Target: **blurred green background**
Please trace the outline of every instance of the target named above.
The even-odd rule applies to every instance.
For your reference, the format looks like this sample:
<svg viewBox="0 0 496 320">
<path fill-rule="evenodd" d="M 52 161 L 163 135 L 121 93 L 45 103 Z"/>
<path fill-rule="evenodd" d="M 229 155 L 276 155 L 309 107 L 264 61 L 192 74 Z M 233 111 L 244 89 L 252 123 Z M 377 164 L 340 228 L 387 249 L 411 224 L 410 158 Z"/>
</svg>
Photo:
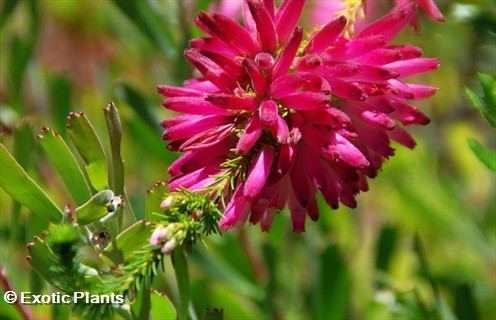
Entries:
<svg viewBox="0 0 496 320">
<path fill-rule="evenodd" d="M 492 319 L 496 316 L 496 175 L 478 161 L 467 145 L 467 138 L 476 138 L 492 150 L 496 149 L 496 135 L 465 96 L 464 85 L 480 94 L 477 72 L 496 75 L 496 3 L 483 1 L 437 1 L 447 20 L 443 25 L 421 17 L 421 29 L 417 35 L 407 29 L 394 42 L 414 44 L 423 48 L 426 57 L 440 57 L 441 69 L 414 79 L 419 82 L 442 88 L 435 97 L 417 103 L 433 121 L 426 127 L 410 128 L 419 145 L 414 151 L 398 146 L 396 155 L 385 166 L 378 178 L 370 182 L 370 191 L 358 197 L 359 205 L 354 211 L 343 207 L 333 212 L 322 202 L 320 220 L 316 223 L 307 221 L 307 233 L 293 234 L 287 212 L 277 216 L 270 234 L 262 233 L 257 225 L 208 238 L 206 247 L 197 246 L 190 257 L 194 307 L 200 312 L 206 308 L 224 307 L 225 319 Z M 161 107 L 161 97 L 155 91 L 156 84 L 180 84 L 192 71 L 181 54 L 189 39 L 200 34 L 191 22 L 197 9 L 206 9 L 210 1 L 1 1 L 0 32 L 0 120 L 1 139 L 22 165 L 62 207 L 69 201 L 64 185 L 34 139 L 44 125 L 65 134 L 66 115 L 71 111 L 86 112 L 104 143 L 108 144 L 102 108 L 112 99 L 119 109 L 124 129 L 123 156 L 126 167 L 126 187 L 138 217 L 143 217 L 145 191 L 156 181 L 167 179 L 167 167 L 178 155 L 168 152 L 161 138 L 160 120 L 172 115 Z M 39 293 L 54 290 L 32 271 L 26 261 L 25 244 L 47 227 L 46 223 L 15 204 L 4 191 L 0 190 L 1 267 L 15 290 Z M 71 318 L 66 306 L 37 306 L 32 309 L 34 319 Z M 173 274 L 166 270 L 165 282 L 155 284 L 171 295 L 175 294 Z M 17 310 L 1 301 L 0 318 L 19 318 Z"/>
</svg>

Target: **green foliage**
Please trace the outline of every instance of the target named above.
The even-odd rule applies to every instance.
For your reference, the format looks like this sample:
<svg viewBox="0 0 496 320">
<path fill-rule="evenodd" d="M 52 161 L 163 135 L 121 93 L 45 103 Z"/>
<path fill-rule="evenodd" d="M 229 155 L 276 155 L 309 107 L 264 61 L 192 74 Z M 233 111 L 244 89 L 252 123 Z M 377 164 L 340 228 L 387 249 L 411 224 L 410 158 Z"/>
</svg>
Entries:
<svg viewBox="0 0 496 320">
<path fill-rule="evenodd" d="M 76 259 L 76 255 L 79 248 L 84 245 L 80 234 L 76 228 L 70 224 L 62 224 L 60 225 L 52 225 L 46 235 L 46 239 L 35 238 L 35 242 L 28 244 L 28 248 L 29 254 L 28 259 L 32 267 L 49 282 L 59 289 L 73 296 L 75 292 L 91 292 L 91 294 L 109 294 L 102 282 L 95 276 L 91 276 L 87 275 L 87 268 Z M 109 318 L 111 314 L 112 304 L 100 303 L 87 303 L 85 299 L 79 299 L 73 306 L 74 312 L 84 318 Z"/>
<path fill-rule="evenodd" d="M 152 43 L 156 43 L 159 47 L 168 57 L 173 58 L 179 54 L 174 48 L 177 40 L 172 37 L 176 34 L 170 31 L 171 26 L 164 22 L 162 18 L 153 9 L 150 3 L 138 1 L 121 1 L 115 0 L 114 3 L 128 18 L 132 20 L 133 24 L 141 30 L 149 39 Z"/>
<path fill-rule="evenodd" d="M 207 308 L 202 318 L 202 320 L 221 320 L 224 318 L 222 309 L 213 309 Z"/>
<path fill-rule="evenodd" d="M 68 122 L 67 128 L 69 136 L 71 140 L 86 164 L 86 172 L 93 188 L 99 191 L 108 188 L 108 173 L 106 157 L 99 139 L 93 127 L 83 113 L 78 114 L 71 112 L 67 118 Z"/>
<path fill-rule="evenodd" d="M 466 93 L 470 100 L 473 106 L 477 108 L 485 120 L 496 130 L 496 80 L 487 74 L 479 74 L 479 79 L 484 95 L 481 101 L 473 91 L 467 87 L 465 89 Z M 486 148 L 478 141 L 476 139 L 470 138 L 468 142 L 469 147 L 482 163 L 492 170 L 496 172 L 496 151 L 492 151 Z"/>
<path fill-rule="evenodd" d="M 87 202 L 80 206 L 75 209 L 75 213 L 77 218 L 78 225 L 85 225 L 91 223 L 100 219 L 112 213 L 117 210 L 117 208 L 121 206 L 122 200 L 120 197 L 114 197 L 114 192 L 110 190 L 102 190 L 90 198 Z"/>
<path fill-rule="evenodd" d="M 160 293 L 152 289 L 150 293 L 151 303 L 151 308 L 150 312 L 153 319 L 176 319 L 176 311 L 173 306 L 171 302 L 164 293 Z"/>
<path fill-rule="evenodd" d="M 0 128 L 1 154 L 0 227 L 2 280 L 7 279 L 15 290 L 40 294 L 58 290 L 51 281 L 63 271 L 67 283 L 77 282 L 78 274 L 84 272 L 93 293 L 129 288 L 125 306 L 113 310 L 107 317 L 131 319 L 130 305 L 137 316 L 149 314 L 152 319 L 174 319 L 180 313 L 180 296 L 169 259 L 160 253 L 160 248 L 149 246 L 149 237 L 158 224 L 167 222 L 160 204 L 168 192 L 165 184 L 157 185 L 143 202 L 146 189 L 156 181 L 167 179 L 167 168 L 178 156 L 168 151 L 161 138 L 158 123 L 171 114 L 161 108 L 156 84 L 179 84 L 188 73 L 182 51 L 190 32 L 202 33 L 185 17 L 215 1 L 200 1 L 190 12 L 177 1 L 62 1 L 6 1 L 0 3 L 0 26 L 3 48 L 0 58 Z M 221 236 L 201 237 L 207 246 L 195 246 L 187 257 L 192 308 L 207 319 L 223 316 L 227 319 L 309 319 L 325 313 L 360 319 L 492 319 L 496 314 L 494 278 L 492 272 L 496 260 L 494 247 L 496 215 L 495 179 L 466 146 L 467 137 L 476 137 L 477 145 L 494 146 L 494 133 L 467 103 L 463 85 L 470 83 L 474 94 L 467 93 L 491 124 L 491 79 L 478 77 L 477 70 L 494 76 L 494 5 L 488 1 L 437 1 L 448 20 L 442 25 L 423 19 L 419 38 L 405 33 L 398 43 L 412 43 L 424 49 L 426 57 L 439 56 L 443 66 L 435 74 L 422 76 L 422 82 L 442 88 L 432 99 L 414 102 L 433 120 L 429 126 L 415 131 L 418 148 L 411 152 L 399 146 L 378 177 L 370 182 L 370 191 L 359 196 L 358 209 L 329 210 L 322 201 L 320 221 L 308 224 L 306 234 L 293 235 L 287 211 L 277 215 L 270 234 L 261 233 L 257 227 L 247 226 L 243 231 L 233 230 Z M 101 163 L 100 188 L 125 196 L 122 215 L 130 219 L 131 228 L 119 227 L 115 219 L 92 222 L 84 226 L 72 226 L 79 236 L 67 252 L 76 251 L 72 263 L 55 252 L 52 240 L 37 238 L 29 250 L 30 262 L 25 260 L 24 245 L 47 228 L 47 207 L 57 211 L 49 220 L 58 225 L 65 216 L 60 207 L 70 202 L 73 211 L 99 191 L 89 179 L 86 170 L 81 170 L 92 194 L 79 203 L 48 153 L 33 140 L 42 123 L 52 127 L 65 139 L 65 115 L 82 107 L 108 156 Z M 73 317 L 64 305 L 31 305 L 32 318 L 68 319 Z M 104 117 L 99 117 L 103 104 L 110 99 L 119 100 L 119 116 L 122 128 L 120 148 L 111 145 L 119 139 L 119 125 L 110 105 Z M 17 319 L 22 317 L 16 305 L 0 304 L 0 318 Z M 118 191 L 119 156 L 125 160 L 125 192 Z M 74 143 L 64 142 L 81 169 L 86 165 Z M 87 306 L 80 305 L 76 317 L 95 319 L 105 317 L 98 308 L 86 317 L 81 316 Z M 424 251 L 422 259 L 414 244 L 415 233 L 422 241 Z M 131 206 L 138 217 L 146 217 L 150 224 L 132 222 Z M 97 237 L 104 230 L 109 230 L 112 238 L 105 240 Z M 223 308 L 223 313 L 210 315 L 213 308 Z M 64 267 L 50 269 L 57 260 Z M 149 306 L 145 289 L 151 287 Z M 71 238 L 70 234 L 61 231 L 60 236 Z"/>
<path fill-rule="evenodd" d="M 477 108 L 485 120 L 494 128 L 496 128 L 496 83 L 494 79 L 490 76 L 485 74 L 479 74 L 479 80 L 483 90 L 484 95 L 481 101 L 473 91 L 467 87 L 465 89 L 466 93 L 470 100 L 473 106 Z"/>
<path fill-rule="evenodd" d="M 46 153 L 61 176 L 72 195 L 77 205 L 81 205 L 87 201 L 87 199 L 91 197 L 91 192 L 87 182 L 75 158 L 66 144 L 58 132 L 55 132 L 49 128 L 44 127 L 40 135 L 38 135 L 38 141 Z"/>
<path fill-rule="evenodd" d="M 193 246 L 203 235 L 207 236 L 213 233 L 220 233 L 219 222 L 222 214 L 218 206 L 211 200 L 209 195 L 198 192 L 193 192 L 182 188 L 177 191 L 169 193 L 160 205 L 157 203 L 147 205 L 149 209 L 154 210 L 161 206 L 163 213 L 152 211 L 150 215 L 156 215 L 160 218 L 159 225 L 170 226 L 171 233 L 168 239 L 176 238 L 179 246 L 183 246 L 189 252 Z M 157 201 L 156 197 L 149 197 L 148 200 Z"/>
<path fill-rule="evenodd" d="M 160 221 L 161 217 L 159 213 L 163 211 L 163 210 L 160 206 L 163 200 L 168 192 L 168 186 L 166 182 L 162 181 L 158 181 L 158 182 L 154 184 L 153 188 L 151 190 L 147 190 L 146 195 L 146 208 L 145 206 L 146 218 L 147 220 L 156 222 Z"/>
<path fill-rule="evenodd" d="M 475 139 L 471 138 L 468 139 L 468 144 L 470 148 L 482 163 L 487 166 L 491 170 L 496 172 L 496 151 L 493 151 L 486 148 L 479 142 Z"/>
<path fill-rule="evenodd" d="M 1 8 L 0 23 L 0 30 L 6 23 L 9 19 L 13 12 L 19 2 L 18 0 L 8 0 L 4 1 Z"/>
<path fill-rule="evenodd" d="M 3 144 L 0 144 L 0 186 L 14 199 L 22 205 L 30 209 L 31 211 L 48 220 L 54 222 L 60 221 L 62 217 L 62 212 L 40 187 L 28 175 L 7 150 Z"/>
<path fill-rule="evenodd" d="M 135 251 L 139 250 L 143 247 L 148 244 L 149 239 L 151 232 L 151 224 L 143 220 L 140 220 L 119 234 L 115 240 L 102 252 L 102 258 L 111 266 L 116 266 L 127 261 L 132 256 Z"/>
</svg>

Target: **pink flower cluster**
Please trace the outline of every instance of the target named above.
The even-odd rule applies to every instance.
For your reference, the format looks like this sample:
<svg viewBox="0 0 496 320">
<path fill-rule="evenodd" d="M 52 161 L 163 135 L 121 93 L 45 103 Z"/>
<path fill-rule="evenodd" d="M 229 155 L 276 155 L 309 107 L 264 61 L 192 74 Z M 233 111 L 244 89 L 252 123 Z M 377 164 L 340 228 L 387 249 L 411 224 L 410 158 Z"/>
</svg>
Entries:
<svg viewBox="0 0 496 320">
<path fill-rule="evenodd" d="M 261 224 L 262 230 L 269 231 L 276 212 L 289 205 L 294 231 L 304 231 L 306 216 L 315 221 L 320 215 L 315 193 L 320 192 L 331 208 L 337 208 L 340 202 L 352 208 L 357 205 L 355 195 L 368 189 L 367 178 L 375 177 L 385 160 L 394 154 L 392 140 L 410 148 L 415 146 L 414 140 L 403 128 L 411 124 L 426 125 L 430 120 L 410 101 L 430 97 L 438 89 L 428 86 L 403 82 L 404 78 L 439 68 L 438 59 L 420 58 L 423 50 L 409 45 L 390 45 L 391 39 L 409 23 L 417 10 L 416 3 L 408 3 L 361 30 L 358 34 L 349 37 L 343 36 L 347 23 L 346 17 L 336 17 L 304 39 L 304 31 L 297 25 L 305 0 L 284 0 L 277 10 L 272 0 L 266 1 L 246 0 L 243 12 L 244 27 L 227 16 L 200 12 L 194 23 L 210 36 L 191 40 L 191 49 L 185 50 L 185 56 L 201 74 L 202 78 L 187 80 L 183 87 L 159 86 L 158 91 L 165 96 L 164 107 L 185 114 L 164 120 L 162 124 L 166 129 L 162 137 L 170 142 L 169 150 L 185 152 L 169 169 L 171 191 L 183 186 L 192 190 L 203 190 L 227 174 L 231 181 L 225 184 L 224 196 L 227 203 L 221 223 L 223 230 L 248 221 Z"/>
</svg>

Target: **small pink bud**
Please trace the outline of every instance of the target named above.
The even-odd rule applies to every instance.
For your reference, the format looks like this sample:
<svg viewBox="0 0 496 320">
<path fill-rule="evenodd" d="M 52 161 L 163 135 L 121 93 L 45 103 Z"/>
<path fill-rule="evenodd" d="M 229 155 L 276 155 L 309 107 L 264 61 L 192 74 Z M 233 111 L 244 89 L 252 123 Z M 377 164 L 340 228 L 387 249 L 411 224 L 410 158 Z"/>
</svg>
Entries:
<svg viewBox="0 0 496 320">
<path fill-rule="evenodd" d="M 271 69 L 274 64 L 274 59 L 272 55 L 268 53 L 262 52 L 260 53 L 258 53 L 255 57 L 255 61 L 260 69 Z"/>
</svg>

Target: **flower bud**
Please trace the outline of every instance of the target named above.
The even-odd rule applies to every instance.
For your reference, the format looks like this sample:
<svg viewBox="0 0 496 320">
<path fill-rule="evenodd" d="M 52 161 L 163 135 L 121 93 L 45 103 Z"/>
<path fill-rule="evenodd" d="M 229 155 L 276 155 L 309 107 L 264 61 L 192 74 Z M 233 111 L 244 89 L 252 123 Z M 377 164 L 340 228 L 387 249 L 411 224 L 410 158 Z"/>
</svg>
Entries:
<svg viewBox="0 0 496 320">
<path fill-rule="evenodd" d="M 150 238 L 150 244 L 151 246 L 155 246 L 162 242 L 166 237 L 167 233 L 167 231 L 165 227 L 161 225 L 159 225 L 153 232 Z"/>
<path fill-rule="evenodd" d="M 177 239 L 175 238 L 173 238 L 169 240 L 162 246 L 161 252 L 164 254 L 169 254 L 173 249 L 177 247 L 178 243 Z"/>
<path fill-rule="evenodd" d="M 255 61 L 260 69 L 271 69 L 274 64 L 274 59 L 271 54 L 264 52 L 260 52 L 262 53 L 258 53 L 255 57 Z"/>
<path fill-rule="evenodd" d="M 123 202 L 123 197 L 121 196 L 114 196 L 106 205 L 107 211 L 110 213 L 115 212 L 117 209 L 118 208 L 122 206 Z"/>
<path fill-rule="evenodd" d="M 160 207 L 165 210 L 167 210 L 171 208 L 176 202 L 176 198 L 170 195 L 169 195 L 162 201 Z"/>
</svg>

